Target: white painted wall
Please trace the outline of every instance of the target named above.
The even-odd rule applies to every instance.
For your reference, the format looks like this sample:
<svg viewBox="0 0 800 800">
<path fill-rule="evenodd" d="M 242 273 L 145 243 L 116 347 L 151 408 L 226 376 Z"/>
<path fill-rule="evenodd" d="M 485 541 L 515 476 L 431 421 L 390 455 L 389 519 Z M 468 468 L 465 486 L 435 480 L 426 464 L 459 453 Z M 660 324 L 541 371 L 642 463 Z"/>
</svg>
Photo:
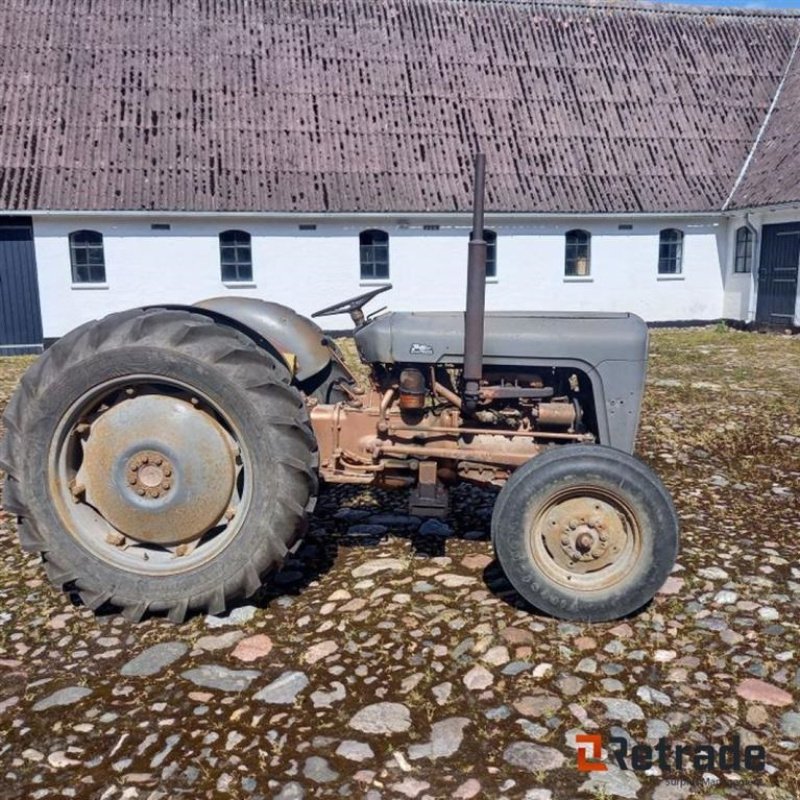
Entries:
<svg viewBox="0 0 800 800">
<path fill-rule="evenodd" d="M 290 305 L 303 314 L 368 290 L 359 278 L 358 232 L 376 226 L 390 233 L 390 268 L 393 291 L 377 299 L 370 309 L 386 304 L 394 310 L 457 310 L 464 307 L 468 224 L 442 217 L 439 231 L 422 231 L 423 220 L 409 219 L 409 228 L 396 219 L 316 220 L 317 231 L 299 231 L 297 219 L 165 216 L 160 217 L 116 216 L 34 216 L 34 231 L 45 338 L 57 337 L 89 319 L 134 306 L 161 303 L 190 303 L 220 294 L 257 297 Z M 723 308 L 737 305 L 723 293 L 723 274 L 729 261 L 729 227 L 725 218 L 540 219 L 489 218 L 486 226 L 498 232 L 498 278 L 487 285 L 487 308 L 495 310 L 587 310 L 633 311 L 649 321 L 710 320 L 723 316 Z M 104 236 L 107 282 L 103 288 L 71 284 L 68 233 L 83 228 L 100 231 Z M 252 234 L 254 281 L 248 286 L 226 286 L 220 281 L 218 232 L 230 228 L 244 229 Z M 592 232 L 590 279 L 564 278 L 564 232 L 577 226 Z M 675 278 L 657 275 L 658 231 L 671 226 L 685 232 L 683 273 Z M 347 316 L 324 320 L 326 328 L 350 328 Z M 149 227 L 154 221 L 171 223 L 170 231 L 154 231 Z M 620 222 L 634 225 L 632 230 L 618 230 Z"/>
</svg>

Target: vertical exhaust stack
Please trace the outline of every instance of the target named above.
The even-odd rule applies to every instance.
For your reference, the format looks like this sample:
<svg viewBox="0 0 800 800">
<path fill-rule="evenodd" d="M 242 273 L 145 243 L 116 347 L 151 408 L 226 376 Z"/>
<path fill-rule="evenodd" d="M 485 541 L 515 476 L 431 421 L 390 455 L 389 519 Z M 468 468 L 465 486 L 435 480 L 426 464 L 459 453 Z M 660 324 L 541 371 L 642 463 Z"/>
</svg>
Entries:
<svg viewBox="0 0 800 800">
<path fill-rule="evenodd" d="M 479 397 L 483 355 L 487 245 L 484 239 L 484 208 L 485 154 L 478 152 L 475 157 L 475 168 L 472 230 L 468 247 L 468 268 L 464 339 L 463 400 L 463 410 L 468 414 L 474 413 Z"/>
</svg>

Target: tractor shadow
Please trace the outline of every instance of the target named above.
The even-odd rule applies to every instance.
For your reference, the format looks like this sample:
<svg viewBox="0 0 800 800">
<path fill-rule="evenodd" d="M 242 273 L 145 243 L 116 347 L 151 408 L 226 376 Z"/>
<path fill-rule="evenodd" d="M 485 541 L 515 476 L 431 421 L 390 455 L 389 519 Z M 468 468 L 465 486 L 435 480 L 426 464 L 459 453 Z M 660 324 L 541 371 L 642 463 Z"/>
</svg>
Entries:
<svg viewBox="0 0 800 800">
<path fill-rule="evenodd" d="M 334 567 L 341 550 L 351 548 L 366 549 L 377 548 L 389 538 L 407 541 L 414 557 L 433 558 L 447 555 L 448 544 L 456 540 L 488 541 L 489 527 L 496 491 L 478 490 L 474 487 L 460 486 L 451 491 L 452 511 L 445 519 L 429 521 L 412 518 L 408 510 L 408 493 L 404 491 L 387 491 L 371 487 L 326 485 L 322 488 L 315 511 L 309 520 L 308 532 L 297 551 L 289 555 L 281 569 L 267 576 L 263 585 L 253 596 L 239 603 L 263 608 L 285 596 L 299 596 L 310 584 L 320 580 Z"/>
<path fill-rule="evenodd" d="M 451 512 L 441 520 L 421 521 L 411 518 L 408 511 L 408 493 L 404 491 L 389 491 L 357 486 L 323 486 L 314 512 L 307 521 L 307 530 L 296 550 L 288 554 L 281 568 L 262 575 L 262 584 L 252 595 L 231 600 L 221 617 L 227 617 L 238 607 L 249 606 L 264 609 L 303 594 L 311 584 L 321 580 L 334 568 L 342 550 L 351 548 L 366 549 L 377 548 L 389 538 L 408 541 L 412 555 L 417 557 L 432 558 L 450 555 L 457 561 L 465 543 L 472 542 L 483 551 L 490 537 L 489 529 L 497 491 L 463 484 L 451 490 Z M 486 590 L 510 608 L 530 614 L 543 620 L 555 619 L 526 601 L 512 586 L 498 561 L 494 560 L 483 569 L 481 577 Z M 94 612 L 99 619 L 113 619 L 119 610 L 106 604 Z M 394 517 L 394 524 L 376 524 L 375 518 Z M 199 610 L 187 614 L 186 621 L 207 613 Z M 78 595 L 71 592 L 72 605 L 82 605 Z M 147 618 L 164 617 L 163 613 L 149 612 Z M 641 609 L 623 619 L 637 616 Z"/>
</svg>

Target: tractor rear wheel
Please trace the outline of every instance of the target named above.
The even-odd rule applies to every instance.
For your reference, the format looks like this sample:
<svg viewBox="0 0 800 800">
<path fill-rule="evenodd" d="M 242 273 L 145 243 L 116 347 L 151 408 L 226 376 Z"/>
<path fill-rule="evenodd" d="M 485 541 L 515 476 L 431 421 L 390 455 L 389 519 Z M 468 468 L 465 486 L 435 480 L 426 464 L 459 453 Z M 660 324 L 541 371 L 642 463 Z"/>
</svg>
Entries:
<svg viewBox="0 0 800 800">
<path fill-rule="evenodd" d="M 670 496 L 658 477 L 639 460 L 621 451 L 598 445 L 566 445 L 537 456 L 516 471 L 499 495 L 492 518 L 492 536 L 497 557 L 512 586 L 528 603 L 555 617 L 568 620 L 601 621 L 615 619 L 636 611 L 652 599 L 673 568 L 679 545 L 679 524 Z"/>
<path fill-rule="evenodd" d="M 18 515 L 19 536 L 24 550 L 41 553 L 50 579 L 60 587 L 76 591 L 93 610 L 109 603 L 135 621 L 148 612 L 161 612 L 178 622 L 190 611 L 222 612 L 231 600 L 252 594 L 261 584 L 262 574 L 279 565 L 300 534 L 305 514 L 312 509 L 317 489 L 317 449 L 302 396 L 291 385 L 286 367 L 238 332 L 192 312 L 156 309 L 115 314 L 71 332 L 46 352 L 24 377 L 5 414 L 6 430 L 0 461 L 7 474 L 3 507 Z"/>
</svg>

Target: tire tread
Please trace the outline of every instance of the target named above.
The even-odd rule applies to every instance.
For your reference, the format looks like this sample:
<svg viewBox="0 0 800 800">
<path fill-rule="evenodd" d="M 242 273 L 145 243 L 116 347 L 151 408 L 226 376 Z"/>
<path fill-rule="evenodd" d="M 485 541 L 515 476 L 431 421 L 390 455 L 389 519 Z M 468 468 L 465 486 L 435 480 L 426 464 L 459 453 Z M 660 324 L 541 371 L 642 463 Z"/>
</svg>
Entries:
<svg viewBox="0 0 800 800">
<path fill-rule="evenodd" d="M 0 452 L 0 466 L 7 472 L 3 500 L 5 509 L 18 517 L 18 537 L 25 552 L 42 552 L 48 577 L 59 589 L 76 581 L 81 600 L 93 610 L 110 603 L 132 621 L 139 621 L 151 607 L 165 612 L 172 622 L 181 622 L 191 610 L 222 613 L 231 600 L 249 596 L 261 586 L 260 575 L 281 565 L 290 546 L 296 543 L 305 516 L 314 506 L 318 489 L 318 452 L 305 405 L 299 391 L 291 385 L 286 368 L 242 334 L 203 315 L 190 312 L 158 309 L 136 309 L 110 315 L 98 321 L 84 324 L 55 343 L 28 370 L 5 410 L 4 421 L 6 431 Z M 94 585 L 91 574 L 79 574 L 73 565 L 59 563 L 46 537 L 38 529 L 22 484 L 24 451 L 23 442 L 36 428 L 36 399 L 46 394 L 65 369 L 72 369 L 95 354 L 142 344 L 152 347 L 176 349 L 224 373 L 224 380 L 236 385 L 250 396 L 253 406 L 270 410 L 261 414 L 264 423 L 273 427 L 282 456 L 276 460 L 278 472 L 276 483 L 285 494 L 278 498 L 276 521 L 253 556 L 231 578 L 202 594 L 165 601 L 160 598 L 139 599 L 126 597 L 118 587 Z"/>
</svg>

